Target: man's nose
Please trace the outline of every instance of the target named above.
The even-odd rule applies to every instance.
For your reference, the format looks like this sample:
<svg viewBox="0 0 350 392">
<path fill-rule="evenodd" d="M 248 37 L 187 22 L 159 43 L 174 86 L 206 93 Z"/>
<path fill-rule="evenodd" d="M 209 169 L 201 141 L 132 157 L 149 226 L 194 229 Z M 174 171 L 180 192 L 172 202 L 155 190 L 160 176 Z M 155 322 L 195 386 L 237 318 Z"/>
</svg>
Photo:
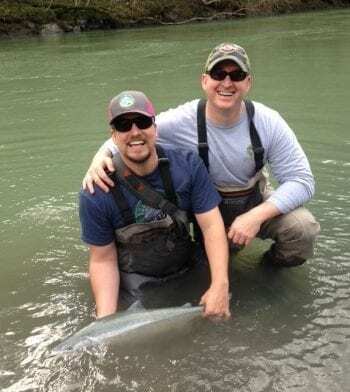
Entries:
<svg viewBox="0 0 350 392">
<path fill-rule="evenodd" d="M 232 84 L 232 81 L 229 75 L 226 75 L 226 76 L 222 82 L 223 85 L 228 86 Z"/>
<path fill-rule="evenodd" d="M 131 134 L 137 134 L 141 132 L 141 131 L 137 126 L 135 123 L 133 123 L 130 131 Z"/>
</svg>

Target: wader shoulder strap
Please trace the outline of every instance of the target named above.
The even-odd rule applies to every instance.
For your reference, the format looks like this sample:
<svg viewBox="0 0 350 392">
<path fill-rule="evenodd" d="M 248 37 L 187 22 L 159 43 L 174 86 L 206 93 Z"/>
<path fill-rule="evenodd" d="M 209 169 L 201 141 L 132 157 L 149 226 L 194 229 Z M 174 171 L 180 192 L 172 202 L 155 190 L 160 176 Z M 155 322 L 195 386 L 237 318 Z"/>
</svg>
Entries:
<svg viewBox="0 0 350 392">
<path fill-rule="evenodd" d="M 209 155 L 208 157 L 209 147 L 207 141 L 206 114 L 205 116 L 206 100 L 201 98 L 198 103 L 197 110 L 197 124 L 198 146 L 198 151 L 199 155 L 202 159 L 208 171 L 209 171 Z"/>
<path fill-rule="evenodd" d="M 156 209 L 160 209 L 164 212 L 170 215 L 174 215 L 177 209 L 175 205 L 166 199 L 160 194 L 149 186 L 146 182 L 138 178 L 138 177 L 131 173 L 124 177 L 121 177 L 118 172 L 116 174 L 119 182 L 124 186 L 139 199 L 149 206 Z"/>
<path fill-rule="evenodd" d="M 116 173 L 111 173 L 110 176 L 116 185 L 110 189 L 111 192 L 118 207 L 123 218 L 124 224 L 127 226 L 132 224 L 135 223 L 135 219 L 131 209 L 128 202 L 121 189 L 121 184 L 116 175 Z"/>
<path fill-rule="evenodd" d="M 258 133 L 253 120 L 254 116 L 255 110 L 253 103 L 249 100 L 244 100 L 249 121 L 250 135 L 252 145 L 254 156 L 256 171 L 257 173 L 263 168 L 264 164 L 263 157 L 264 159 L 264 149 L 262 146 L 261 140 Z"/>
<path fill-rule="evenodd" d="M 165 198 L 160 194 L 154 190 L 144 181 L 143 181 L 136 176 L 132 174 L 125 177 L 120 177 L 118 173 L 116 174 L 118 180 L 131 192 L 139 199 L 143 201 L 147 205 L 156 209 L 160 209 L 162 211 L 166 214 L 172 217 L 175 223 L 179 234 L 184 236 L 188 235 L 188 221 L 186 212 L 181 210 L 174 204 Z"/>
<path fill-rule="evenodd" d="M 139 199 L 152 208 L 159 209 L 173 218 L 181 232 L 187 231 L 187 216 L 185 212 L 181 210 L 173 203 L 165 198 L 151 187 L 147 182 L 139 178 L 129 170 L 122 160 L 119 154 L 116 154 L 113 158 L 113 163 L 116 169 L 114 174 L 118 184 L 122 185 Z"/>
<path fill-rule="evenodd" d="M 163 149 L 161 146 L 157 145 L 156 147 L 157 151 L 159 166 L 160 173 L 162 180 L 165 192 L 165 197 L 174 204 L 177 205 L 177 199 L 176 194 L 171 176 L 170 169 L 170 164 L 168 159 L 165 154 Z"/>
<path fill-rule="evenodd" d="M 207 133 L 205 112 L 206 104 L 206 99 L 200 99 L 198 103 L 197 112 L 197 123 L 198 145 L 198 149 L 199 155 L 202 159 L 208 171 L 209 171 L 209 148 L 207 140 Z M 260 171 L 264 165 L 263 159 L 264 157 L 264 149 L 261 142 L 259 135 L 254 124 L 253 119 L 255 111 L 253 103 L 249 100 L 245 100 L 246 109 L 249 121 L 250 135 L 253 150 L 256 169 L 256 172 Z"/>
</svg>

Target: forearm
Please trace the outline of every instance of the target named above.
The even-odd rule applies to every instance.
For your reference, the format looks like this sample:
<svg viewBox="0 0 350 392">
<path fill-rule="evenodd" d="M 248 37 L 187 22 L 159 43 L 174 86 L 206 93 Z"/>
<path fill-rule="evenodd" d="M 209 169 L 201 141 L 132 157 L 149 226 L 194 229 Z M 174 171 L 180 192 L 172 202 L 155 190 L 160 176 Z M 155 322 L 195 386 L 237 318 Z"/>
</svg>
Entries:
<svg viewBox="0 0 350 392">
<path fill-rule="evenodd" d="M 100 146 L 93 159 L 93 161 L 106 157 L 112 157 L 112 146 L 114 145 L 111 139 L 111 138 L 107 140 Z"/>
<path fill-rule="evenodd" d="M 97 257 L 92 256 L 90 260 L 89 270 L 90 276 L 90 281 L 92 290 L 96 305 L 96 316 L 99 318 L 116 312 L 117 310 L 119 287 L 119 272 L 116 264 L 116 258 L 104 259 L 102 260 Z"/>
<path fill-rule="evenodd" d="M 95 193 L 94 192 L 94 184 L 98 185 L 100 188 L 106 192 L 108 192 L 110 187 L 114 186 L 114 182 L 111 179 L 106 172 L 113 172 L 115 169 L 112 160 L 112 156 L 116 153 L 114 144 L 111 139 L 108 139 L 100 148 L 94 156 L 86 174 L 85 175 L 83 181 L 83 189 L 88 189 L 91 194 Z"/>
<path fill-rule="evenodd" d="M 264 222 L 277 216 L 281 214 L 281 212 L 275 205 L 275 204 L 269 201 L 266 201 L 261 204 L 249 210 L 247 214 L 260 225 L 264 223 Z"/>
<path fill-rule="evenodd" d="M 228 244 L 226 239 L 226 235 L 223 223 L 220 216 L 220 222 L 209 226 L 202 230 L 204 239 L 204 243 L 209 265 L 211 277 L 211 283 L 209 288 L 203 295 L 200 302 L 204 307 L 204 317 L 217 317 L 230 318 L 229 302 L 229 292 L 228 261 L 229 257 L 228 248 Z"/>
<path fill-rule="evenodd" d="M 211 227 L 206 229 L 203 233 L 204 243 L 209 265 L 211 277 L 211 286 L 219 287 L 227 291 L 229 286 L 228 271 L 228 262 L 229 258 L 228 245 L 226 238 L 226 234 L 223 226 L 219 227 L 214 225 Z"/>
<path fill-rule="evenodd" d="M 281 213 L 285 214 L 303 205 L 309 201 L 312 197 L 314 193 L 314 184 L 311 180 L 307 183 L 303 183 L 295 181 L 288 181 L 279 186 L 272 194 L 267 200 L 271 202 Z"/>
<path fill-rule="evenodd" d="M 215 208 L 207 212 L 200 214 L 195 214 L 199 226 L 203 236 L 205 249 L 209 265 L 211 276 L 211 285 L 217 285 L 228 286 L 228 262 L 229 258 L 228 245 L 224 224 L 218 207 Z"/>
</svg>

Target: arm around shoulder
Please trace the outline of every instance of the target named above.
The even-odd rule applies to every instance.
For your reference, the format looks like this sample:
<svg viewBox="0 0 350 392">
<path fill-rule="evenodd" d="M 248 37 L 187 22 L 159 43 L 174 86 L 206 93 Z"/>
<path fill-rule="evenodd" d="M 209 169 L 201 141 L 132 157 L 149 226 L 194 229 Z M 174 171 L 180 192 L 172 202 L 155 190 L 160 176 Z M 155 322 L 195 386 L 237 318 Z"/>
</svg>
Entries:
<svg viewBox="0 0 350 392">
<path fill-rule="evenodd" d="M 94 194 L 94 184 L 98 185 L 100 188 L 106 192 L 108 192 L 110 187 L 114 186 L 114 183 L 111 179 L 106 172 L 107 171 L 113 172 L 115 170 L 113 165 L 112 158 L 113 152 L 115 148 L 112 140 L 108 139 L 100 148 L 97 152 L 93 158 L 91 163 L 83 179 L 82 185 L 84 190 L 89 190 L 90 193 Z"/>
</svg>

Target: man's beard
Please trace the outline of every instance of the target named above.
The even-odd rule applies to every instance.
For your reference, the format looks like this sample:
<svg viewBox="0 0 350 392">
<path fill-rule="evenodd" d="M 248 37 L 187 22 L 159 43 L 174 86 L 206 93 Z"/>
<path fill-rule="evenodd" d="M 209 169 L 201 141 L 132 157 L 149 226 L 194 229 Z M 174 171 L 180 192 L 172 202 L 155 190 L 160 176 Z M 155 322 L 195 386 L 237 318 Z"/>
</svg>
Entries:
<svg viewBox="0 0 350 392">
<path fill-rule="evenodd" d="M 132 162 L 136 164 L 141 164 L 145 163 L 149 158 L 150 160 L 151 154 L 151 152 L 149 152 L 145 157 L 138 159 L 132 158 L 134 157 L 127 156 L 127 159 Z"/>
</svg>

